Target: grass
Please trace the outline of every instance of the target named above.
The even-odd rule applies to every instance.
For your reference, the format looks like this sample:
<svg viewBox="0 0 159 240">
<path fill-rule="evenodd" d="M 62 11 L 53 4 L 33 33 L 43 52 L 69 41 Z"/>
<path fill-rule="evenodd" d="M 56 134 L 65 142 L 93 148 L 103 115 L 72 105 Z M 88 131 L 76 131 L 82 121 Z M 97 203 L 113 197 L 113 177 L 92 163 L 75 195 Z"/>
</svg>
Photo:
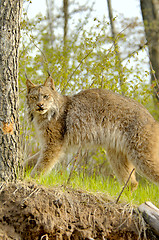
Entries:
<svg viewBox="0 0 159 240">
<path fill-rule="evenodd" d="M 118 182 L 114 176 L 114 178 L 110 177 L 95 176 L 83 176 L 83 174 L 77 174 L 75 171 L 74 173 L 71 177 L 69 182 L 68 184 L 69 175 L 67 171 L 65 172 L 53 170 L 49 175 L 45 176 L 41 176 L 40 178 L 36 178 L 35 181 L 39 184 L 41 184 L 47 187 L 58 186 L 70 186 L 75 189 L 82 189 L 82 190 L 91 192 L 96 193 L 101 193 L 107 195 L 105 196 L 110 196 L 111 199 L 115 201 L 119 195 L 122 189 L 122 187 Z M 127 202 L 131 204 L 139 205 L 145 202 L 146 201 L 150 201 L 159 208 L 159 187 L 148 181 L 144 179 L 140 179 L 138 187 L 133 193 L 130 188 L 126 188 L 122 194 L 120 200 L 120 202 Z M 29 174 L 30 174 L 28 171 L 25 178 L 29 180 L 30 179 Z"/>
</svg>

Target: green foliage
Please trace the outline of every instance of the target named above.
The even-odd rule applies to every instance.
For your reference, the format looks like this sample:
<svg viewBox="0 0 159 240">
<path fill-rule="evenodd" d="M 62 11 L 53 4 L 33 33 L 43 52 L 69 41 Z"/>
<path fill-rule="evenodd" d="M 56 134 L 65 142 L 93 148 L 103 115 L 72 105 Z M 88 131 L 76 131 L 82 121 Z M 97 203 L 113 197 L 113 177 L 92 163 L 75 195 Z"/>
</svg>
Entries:
<svg viewBox="0 0 159 240">
<path fill-rule="evenodd" d="M 129 62 L 131 62 L 132 58 L 136 58 L 136 56 L 130 56 L 127 61 L 122 64 L 122 83 L 120 86 L 121 71 L 119 64 L 119 59 L 114 50 L 114 45 L 108 31 L 109 24 L 104 18 L 102 22 L 94 18 L 94 24 L 86 30 L 86 26 L 81 26 L 81 20 L 76 26 L 70 37 L 68 37 L 64 47 L 63 39 L 60 38 L 60 33 L 56 38 L 53 45 L 51 45 L 47 31 L 48 30 L 45 18 L 38 16 L 34 21 L 23 21 L 23 25 L 24 33 L 22 41 L 22 49 L 20 55 L 20 86 L 24 87 L 23 83 L 25 80 L 25 70 L 30 78 L 37 83 L 46 77 L 48 69 L 49 70 L 53 78 L 58 89 L 66 93 L 71 94 L 85 88 L 94 87 L 100 87 L 112 89 L 112 90 L 124 93 L 124 95 L 135 97 L 137 99 L 139 94 L 140 98 L 142 92 L 141 84 L 144 82 L 149 89 L 147 72 L 143 77 L 141 65 L 136 67 L 136 64 L 129 66 Z M 125 42 L 125 37 L 122 33 L 117 36 L 116 42 L 121 44 Z M 145 91 L 142 95 L 148 94 Z"/>
</svg>

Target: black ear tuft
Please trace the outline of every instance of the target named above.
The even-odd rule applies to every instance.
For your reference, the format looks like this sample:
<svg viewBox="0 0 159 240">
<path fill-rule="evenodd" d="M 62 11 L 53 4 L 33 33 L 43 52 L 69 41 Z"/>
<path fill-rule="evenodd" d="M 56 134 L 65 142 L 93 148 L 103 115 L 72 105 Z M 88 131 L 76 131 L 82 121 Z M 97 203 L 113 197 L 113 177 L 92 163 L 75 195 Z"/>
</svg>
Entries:
<svg viewBox="0 0 159 240">
<path fill-rule="evenodd" d="M 54 81 L 51 77 L 50 75 L 46 80 L 44 84 L 44 86 L 50 87 L 52 90 L 56 91 L 54 83 Z"/>
<path fill-rule="evenodd" d="M 26 80 L 27 92 L 29 93 L 31 89 L 35 87 L 35 85 L 28 79 Z"/>
</svg>

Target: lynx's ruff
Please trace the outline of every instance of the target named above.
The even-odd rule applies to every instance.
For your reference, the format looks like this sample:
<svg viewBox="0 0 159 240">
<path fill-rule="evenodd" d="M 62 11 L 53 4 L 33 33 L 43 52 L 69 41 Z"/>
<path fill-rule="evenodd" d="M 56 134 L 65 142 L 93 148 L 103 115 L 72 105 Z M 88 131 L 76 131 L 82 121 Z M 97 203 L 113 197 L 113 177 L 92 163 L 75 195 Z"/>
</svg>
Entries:
<svg viewBox="0 0 159 240">
<path fill-rule="evenodd" d="M 127 98 L 108 90 L 98 89 L 90 89 L 82 91 L 75 95 L 71 96 L 64 96 L 59 94 L 55 89 L 53 80 L 49 77 L 43 85 L 34 85 L 31 81 L 27 80 L 27 101 L 29 114 L 30 118 L 34 123 L 39 140 L 41 144 L 41 151 L 25 161 L 24 166 L 34 166 L 30 176 L 38 175 L 52 169 L 55 163 L 67 153 L 65 152 L 74 146 L 87 146 L 101 145 L 106 149 L 112 169 L 121 183 L 125 183 L 128 178 L 130 173 L 134 167 L 139 172 L 154 182 L 159 184 L 159 125 L 150 114 L 142 105 L 135 101 Z M 137 183 L 134 171 L 130 180 L 133 189 L 137 187 Z"/>
</svg>

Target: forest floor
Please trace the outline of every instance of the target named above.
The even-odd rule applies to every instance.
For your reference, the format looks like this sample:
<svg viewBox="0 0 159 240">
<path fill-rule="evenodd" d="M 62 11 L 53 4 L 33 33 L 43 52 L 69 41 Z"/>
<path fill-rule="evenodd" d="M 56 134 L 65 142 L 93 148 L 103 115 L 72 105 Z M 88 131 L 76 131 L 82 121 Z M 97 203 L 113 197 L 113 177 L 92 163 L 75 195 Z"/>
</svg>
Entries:
<svg viewBox="0 0 159 240">
<path fill-rule="evenodd" d="M 55 240 L 76 240 L 81 239 L 90 240 L 96 239 L 107 240 L 135 240 L 139 239 L 156 240 L 157 238 L 148 227 L 139 213 L 137 207 L 127 204 L 119 203 L 117 204 L 112 201 L 107 199 L 103 194 L 92 194 L 82 190 L 77 190 L 67 187 L 62 186 L 49 188 L 33 183 L 23 182 L 18 182 L 16 183 L 2 183 L 0 186 L 0 240 Z"/>
</svg>

